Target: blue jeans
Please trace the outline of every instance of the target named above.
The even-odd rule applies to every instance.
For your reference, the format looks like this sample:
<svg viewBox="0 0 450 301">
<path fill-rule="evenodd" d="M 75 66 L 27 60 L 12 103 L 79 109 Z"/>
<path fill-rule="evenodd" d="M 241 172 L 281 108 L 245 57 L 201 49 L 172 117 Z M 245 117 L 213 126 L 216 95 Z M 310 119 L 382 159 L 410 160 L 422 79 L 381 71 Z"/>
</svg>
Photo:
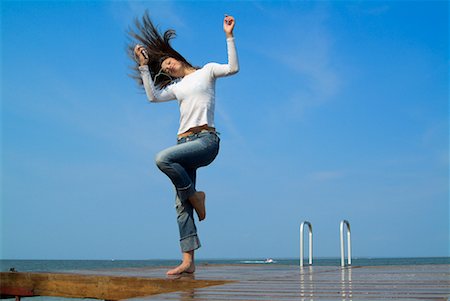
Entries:
<svg viewBox="0 0 450 301">
<path fill-rule="evenodd" d="M 199 167 L 207 166 L 214 160 L 217 155 L 219 150 L 220 139 L 215 132 L 200 132 L 200 133 L 179 139 L 177 145 L 166 149 L 158 153 L 156 157 L 156 163 L 159 169 L 169 177 L 176 189 L 176 202 L 177 220 L 179 228 L 180 238 L 180 244 L 182 252 L 187 252 L 197 249 L 201 246 L 198 237 L 193 214 L 194 210 L 188 199 L 191 196 L 196 192 L 195 186 L 196 182 L 196 172 Z"/>
</svg>

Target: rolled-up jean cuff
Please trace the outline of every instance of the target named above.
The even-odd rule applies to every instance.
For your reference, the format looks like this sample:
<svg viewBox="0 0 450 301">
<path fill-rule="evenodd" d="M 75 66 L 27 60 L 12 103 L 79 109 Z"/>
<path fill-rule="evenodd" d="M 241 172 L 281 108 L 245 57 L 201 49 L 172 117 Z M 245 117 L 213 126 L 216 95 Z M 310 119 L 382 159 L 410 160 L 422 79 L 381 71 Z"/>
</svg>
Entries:
<svg viewBox="0 0 450 301">
<path fill-rule="evenodd" d="M 182 252 L 188 252 L 200 248 L 201 246 L 198 236 L 196 234 L 194 235 L 193 235 L 180 239 L 180 244 Z"/>
<path fill-rule="evenodd" d="M 188 187 L 179 189 L 178 187 L 177 190 L 177 194 L 180 199 L 180 200 L 184 202 L 184 201 L 188 200 L 188 198 L 192 196 L 196 191 L 193 185 L 189 185 Z"/>
</svg>

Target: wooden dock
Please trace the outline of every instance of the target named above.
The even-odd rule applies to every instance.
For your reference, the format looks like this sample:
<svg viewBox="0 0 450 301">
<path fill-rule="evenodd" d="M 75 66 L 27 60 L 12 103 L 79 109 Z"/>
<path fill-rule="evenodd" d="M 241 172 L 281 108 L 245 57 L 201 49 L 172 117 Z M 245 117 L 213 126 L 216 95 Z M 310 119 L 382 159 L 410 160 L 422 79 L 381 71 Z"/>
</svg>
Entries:
<svg viewBox="0 0 450 301">
<path fill-rule="evenodd" d="M 0 295 L 3 299 L 12 297 L 18 299 L 22 297 L 45 296 L 76 298 L 89 298 L 105 300 L 122 300 L 140 296 L 146 296 L 188 289 L 194 289 L 214 285 L 220 285 L 230 282 L 225 280 L 196 280 L 188 278 L 176 279 L 169 279 L 129 276 L 103 275 L 93 275 L 58 273 L 26 273 L 9 272 L 5 273 L 0 273 Z"/>
<path fill-rule="evenodd" d="M 450 265 L 381 266 L 363 267 L 356 266 L 343 268 L 331 266 L 316 266 L 300 268 L 296 266 L 262 264 L 260 265 L 199 265 L 196 274 L 169 278 L 165 276 L 166 268 L 134 268 L 107 270 L 95 270 L 72 271 L 71 275 L 80 277 L 100 277 L 86 280 L 93 288 L 102 282 L 104 290 L 108 291 L 105 285 L 109 278 L 117 278 L 116 284 L 123 288 L 115 291 L 111 290 L 109 295 L 92 297 L 101 299 L 114 300 L 126 299 L 136 301 L 142 300 L 155 301 L 186 301 L 191 300 L 204 301 L 237 300 L 242 301 L 275 300 L 287 301 L 340 300 L 448 300 L 450 295 Z M 146 281 L 153 291 L 137 291 Z M 14 273 L 1 273 L 1 288 L 7 276 Z M 127 294 L 122 295 L 117 294 L 127 286 Z M 68 286 L 67 282 L 61 286 Z"/>
</svg>

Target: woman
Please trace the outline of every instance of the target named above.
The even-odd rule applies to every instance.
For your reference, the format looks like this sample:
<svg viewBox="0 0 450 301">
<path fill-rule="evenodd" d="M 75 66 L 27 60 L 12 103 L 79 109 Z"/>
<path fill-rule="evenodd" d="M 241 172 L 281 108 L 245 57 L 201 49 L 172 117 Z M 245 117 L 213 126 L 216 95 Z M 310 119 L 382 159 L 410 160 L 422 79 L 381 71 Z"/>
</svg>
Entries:
<svg viewBox="0 0 450 301">
<path fill-rule="evenodd" d="M 170 41 L 175 35 L 174 30 L 167 30 L 162 36 L 152 23 L 146 12 L 141 22 L 136 21 L 136 31 L 130 31 L 130 35 L 140 43 L 133 48 L 133 53 L 139 64 L 135 69 L 136 73 L 135 77 L 144 88 L 148 98 L 152 102 L 162 102 L 172 100 L 178 100 L 180 111 L 180 122 L 177 145 L 164 150 L 157 154 L 156 163 L 159 169 L 169 177 L 176 189 L 176 200 L 177 220 L 179 228 L 181 250 L 183 255 L 182 264 L 168 271 L 167 275 L 177 275 L 183 273 L 191 273 L 195 272 L 194 253 L 200 246 L 194 219 L 194 209 L 200 222 L 206 218 L 205 199 L 205 192 L 195 190 L 196 180 L 196 170 L 200 167 L 209 165 L 218 154 L 220 140 L 215 129 L 214 117 L 215 99 L 215 80 L 219 77 L 223 77 L 237 73 L 239 68 L 234 41 L 233 32 L 236 20 L 231 16 L 225 16 L 223 26 L 226 36 L 228 55 L 228 64 L 209 63 L 201 68 L 193 67 L 189 62 L 170 46 Z"/>
</svg>

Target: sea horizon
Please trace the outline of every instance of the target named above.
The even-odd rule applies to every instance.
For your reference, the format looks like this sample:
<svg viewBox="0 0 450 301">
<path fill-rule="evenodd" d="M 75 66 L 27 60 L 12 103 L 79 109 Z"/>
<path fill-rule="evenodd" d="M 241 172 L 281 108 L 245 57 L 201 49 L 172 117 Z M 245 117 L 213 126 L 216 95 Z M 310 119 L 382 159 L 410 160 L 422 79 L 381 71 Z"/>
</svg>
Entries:
<svg viewBox="0 0 450 301">
<path fill-rule="evenodd" d="M 54 271 L 89 270 L 96 270 L 126 268 L 153 267 L 160 267 L 177 265 L 181 261 L 178 259 L 133 259 L 129 260 L 123 259 L 0 259 L 0 271 L 5 272 L 11 269 L 20 272 L 24 272 L 43 271 L 41 272 Z M 397 265 L 429 265 L 450 264 L 450 257 L 352 257 L 352 266 L 374 266 Z M 217 264 L 221 265 L 244 264 L 298 265 L 299 265 L 300 258 L 282 258 L 273 257 L 269 258 L 203 258 L 196 261 L 198 265 L 208 265 Z M 336 257 L 317 257 L 313 259 L 313 266 L 340 266 L 340 258 Z M 305 258 L 303 262 L 307 263 L 309 259 Z"/>
</svg>

